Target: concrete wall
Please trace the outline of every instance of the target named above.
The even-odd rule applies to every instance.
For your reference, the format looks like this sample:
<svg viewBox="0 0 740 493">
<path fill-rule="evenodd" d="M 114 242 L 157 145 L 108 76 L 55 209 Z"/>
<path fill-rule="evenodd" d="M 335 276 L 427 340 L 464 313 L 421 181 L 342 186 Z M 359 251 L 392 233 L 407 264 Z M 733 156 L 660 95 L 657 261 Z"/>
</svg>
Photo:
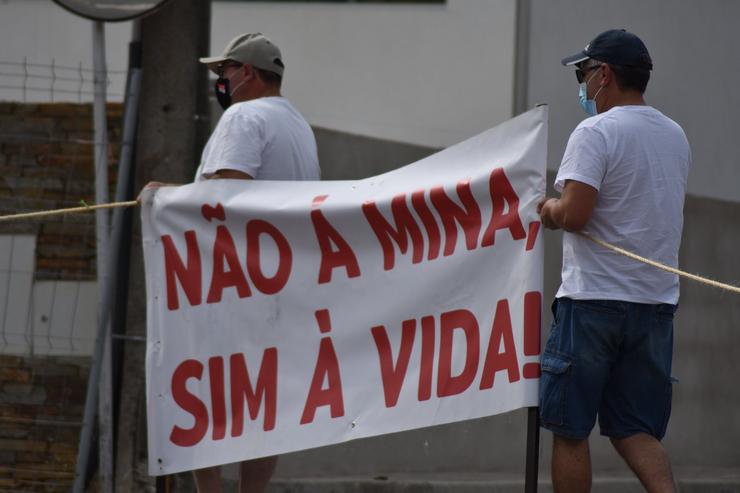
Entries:
<svg viewBox="0 0 740 493">
<path fill-rule="evenodd" d="M 646 100 L 682 125 L 692 146 L 693 164 L 689 177 L 689 192 L 695 195 L 739 202 L 740 198 L 740 179 L 737 168 L 740 158 L 740 147 L 735 144 L 740 127 L 736 114 L 740 104 L 740 73 L 735 62 L 737 47 L 736 25 L 740 15 L 740 2 L 732 0 L 621 0 L 617 2 L 605 0 L 531 0 L 529 84 L 527 89 L 530 105 L 540 102 L 550 103 L 549 169 L 557 168 L 570 132 L 585 116 L 578 103 L 578 86 L 572 69 L 560 66 L 560 59 L 581 49 L 597 34 L 609 28 L 625 28 L 639 35 L 648 47 L 654 62 L 654 68 L 646 95 Z"/>
<path fill-rule="evenodd" d="M 515 1 L 450 0 L 444 5 L 411 6 L 214 2 L 212 48 L 215 53 L 237 32 L 261 30 L 272 36 L 284 49 L 287 66 L 285 92 L 317 128 L 322 165 L 326 179 L 365 177 L 408 162 L 500 122 L 510 116 L 513 88 Z M 734 24 L 740 16 L 740 3 L 730 0 L 624 0 L 620 1 L 530 0 L 528 103 L 548 102 L 551 108 L 549 169 L 556 170 L 569 133 L 583 116 L 576 100 L 577 87 L 571 70 L 560 67 L 559 59 L 583 47 L 596 33 L 611 27 L 625 27 L 641 35 L 651 51 L 656 66 L 647 95 L 649 101 L 684 126 L 693 147 L 694 163 L 690 177 L 681 263 L 683 269 L 730 281 L 740 280 L 740 263 L 737 259 L 740 231 L 733 226 L 740 210 L 740 187 L 735 163 L 740 162 L 740 151 L 734 143 L 739 128 L 731 111 L 739 107 L 740 72 L 734 66 L 736 42 Z M 676 326 L 674 375 L 681 381 L 675 387 L 674 414 L 665 443 L 677 466 L 731 467 L 740 464 L 740 392 L 732 372 L 736 348 L 740 346 L 740 298 L 685 280 Z M 359 441 L 285 456 L 279 467 L 281 476 L 459 471 L 523 471 L 525 413 L 520 411 L 501 416 Z M 65 20 L 38 12 L 38 20 L 6 14 L 21 4 L 50 7 L 51 2 L 8 0 L 0 5 L 0 40 L 10 54 L 48 56 L 67 42 L 86 54 L 89 50 L 85 24 L 70 28 Z M 559 234 L 546 232 L 546 301 L 552 297 L 559 281 Z M 604 438 L 593 438 L 594 465 L 599 470 L 625 469 Z M 543 434 L 541 469 L 547 469 L 549 434 Z M 126 27 L 108 39 L 112 46 L 127 41 Z M 109 55 L 109 65 L 123 66 L 126 57 Z"/>
<path fill-rule="evenodd" d="M 38 102 L 43 101 L 57 102 L 62 101 L 83 102 L 92 100 L 92 56 L 93 22 L 74 15 L 50 0 L 5 0 L 0 3 L 0 60 L 0 101 Z M 105 23 L 107 67 L 110 71 L 109 100 L 121 102 L 126 78 L 121 71 L 125 70 L 132 22 Z M 17 64 L 24 62 L 24 57 L 28 65 L 25 69 Z M 84 71 L 78 71 L 80 62 Z M 28 89 L 24 95 L 23 86 Z M 24 77 L 26 71 L 29 77 Z"/>
<path fill-rule="evenodd" d="M 219 54 L 230 39 L 241 32 L 264 31 L 281 47 L 286 64 L 284 91 L 313 125 L 358 134 L 437 147 L 448 146 L 510 118 L 512 111 L 516 0 L 448 0 L 444 3 L 396 4 L 370 3 L 213 1 L 211 51 Z M 81 61 L 88 70 L 92 63 L 92 24 L 65 11 L 49 0 L 6 0 L 0 3 L 0 62 L 22 62 L 25 56 L 30 63 L 75 66 Z M 47 89 L 27 92 L 27 101 L 50 100 L 50 79 L 33 78 L 23 83 L 21 67 L 0 65 L 0 100 L 21 100 L 23 91 L 2 86 L 33 86 Z M 125 70 L 131 22 L 106 24 L 108 67 L 112 70 Z M 77 101 L 78 73 L 57 71 L 73 81 L 57 81 L 55 99 Z M 111 74 L 110 100 L 120 100 L 124 81 L 122 74 Z M 31 67 L 31 73 L 51 77 L 50 67 Z M 183 75 L 171 73 L 173 84 Z M 84 89 L 89 92 L 93 86 L 86 83 Z M 90 94 L 83 94 L 83 100 L 90 100 Z"/>
<path fill-rule="evenodd" d="M 271 37 L 282 49 L 286 65 L 284 93 L 293 100 L 312 125 L 363 135 L 436 147 L 448 146 L 485 130 L 509 118 L 512 106 L 516 0 L 449 0 L 438 4 L 407 4 L 308 2 L 213 2 L 212 52 L 219 53 L 231 38 L 240 32 L 261 31 Z"/>
<path fill-rule="evenodd" d="M 692 147 L 693 157 L 680 258 L 681 269 L 736 284 L 740 274 L 737 250 L 740 243 L 740 234 L 734 225 L 740 210 L 740 174 L 736 168 L 740 158 L 740 148 L 734 144 L 740 127 L 733 112 L 740 106 L 740 97 L 735 89 L 740 83 L 740 72 L 733 66 L 707 71 L 707 67 L 725 67 L 727 59 L 735 59 L 735 24 L 740 15 L 740 3 L 726 0 L 693 1 L 625 0 L 619 2 L 576 0 L 531 0 L 528 91 L 529 105 L 544 101 L 550 104 L 549 170 L 557 170 L 570 131 L 585 117 L 577 101 L 577 84 L 572 70 L 561 67 L 560 59 L 579 50 L 598 33 L 609 28 L 625 28 L 638 34 L 649 48 L 655 66 L 645 99 L 683 126 Z M 675 330 L 674 375 L 679 381 L 674 387 L 674 412 L 665 443 L 676 465 L 726 467 L 740 465 L 740 414 L 740 393 L 730 370 L 740 338 L 740 297 L 688 281 L 683 281 Z M 546 293 L 554 294 L 559 282 L 560 234 L 548 233 L 546 237 Z M 623 467 L 604 439 L 594 442 L 595 466 L 605 468 Z"/>
<path fill-rule="evenodd" d="M 689 281 L 682 281 L 680 306 L 675 325 L 674 375 L 679 381 L 674 387 L 673 412 L 665 443 L 675 466 L 682 472 L 709 469 L 711 474 L 740 465 L 740 413 L 740 388 L 735 384 L 732 370 L 740 340 L 740 297 Z M 360 440 L 329 447 L 285 455 L 281 460 L 277 475 L 284 477 L 350 475 L 371 477 L 384 474 L 453 472 L 460 475 L 489 472 L 524 472 L 526 411 L 520 410 L 499 416 Z M 685 227 L 680 255 L 682 269 L 730 281 L 740 279 L 740 264 L 737 260 L 737 247 L 740 243 L 740 229 L 729 227 L 740 212 L 740 204 L 693 196 L 688 196 L 685 209 Z M 383 163 L 406 164 L 432 153 L 434 149 L 317 129 L 316 133 L 325 179 L 369 177 L 387 170 Z M 545 231 L 545 275 L 543 340 L 547 335 L 551 319 L 549 305 L 560 283 L 561 236 L 559 232 Z M 605 438 L 598 436 L 598 427 L 591 439 L 594 469 L 599 473 L 627 473 L 627 469 Z M 543 476 L 548 477 L 551 435 L 542 432 L 540 469 Z M 548 183 L 552 183 L 555 174 L 549 172 Z"/>
</svg>

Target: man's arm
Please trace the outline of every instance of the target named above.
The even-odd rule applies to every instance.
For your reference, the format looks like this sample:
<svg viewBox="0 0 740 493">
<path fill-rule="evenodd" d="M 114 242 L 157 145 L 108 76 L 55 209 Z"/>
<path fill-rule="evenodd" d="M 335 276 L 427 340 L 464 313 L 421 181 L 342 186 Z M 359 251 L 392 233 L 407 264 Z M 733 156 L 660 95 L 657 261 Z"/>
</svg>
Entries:
<svg viewBox="0 0 740 493">
<path fill-rule="evenodd" d="M 538 210 L 543 225 L 550 229 L 563 229 L 570 232 L 576 232 L 582 230 L 589 221 L 596 203 L 598 191 L 590 185 L 573 180 L 566 180 L 560 199 L 550 198 L 543 198 L 538 205 Z"/>
<path fill-rule="evenodd" d="M 221 169 L 208 179 L 254 179 L 251 175 L 237 170 Z M 151 181 L 144 187 L 137 198 L 137 201 L 140 201 L 142 192 L 147 189 L 164 187 L 167 186 L 180 186 L 180 184 L 162 183 L 164 182 Z"/>
<path fill-rule="evenodd" d="M 253 177 L 247 173 L 241 171 L 230 169 L 220 169 L 209 178 L 212 179 L 253 179 Z"/>
</svg>

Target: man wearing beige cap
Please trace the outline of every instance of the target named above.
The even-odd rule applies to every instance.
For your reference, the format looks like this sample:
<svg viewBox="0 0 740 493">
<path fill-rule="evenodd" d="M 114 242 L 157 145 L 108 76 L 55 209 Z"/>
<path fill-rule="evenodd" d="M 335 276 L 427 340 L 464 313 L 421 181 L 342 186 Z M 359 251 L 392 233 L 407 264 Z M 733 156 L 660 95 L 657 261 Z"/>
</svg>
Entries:
<svg viewBox="0 0 740 493">
<path fill-rule="evenodd" d="M 227 45 L 222 55 L 199 59 L 219 77 L 215 85 L 216 98 L 225 110 L 204 149 L 194 181 L 218 178 L 276 180 L 320 180 L 320 175 L 315 138 L 309 124 L 280 92 L 284 66 L 279 48 L 261 33 L 239 35 Z M 263 491 L 270 479 L 277 463 L 277 456 L 241 462 L 239 466 L 239 492 L 252 493 Z M 194 471 L 198 491 L 202 493 L 222 492 L 220 468 L 218 466 Z"/>
<path fill-rule="evenodd" d="M 279 48 L 260 32 L 238 35 L 226 47 L 222 55 L 199 59 L 218 77 L 214 90 L 218 101 L 225 110 L 206 145 L 194 181 L 214 178 L 230 178 L 276 180 L 319 180 L 320 176 L 315 139 L 310 126 L 288 100 L 281 95 L 281 83 L 285 66 Z"/>
</svg>

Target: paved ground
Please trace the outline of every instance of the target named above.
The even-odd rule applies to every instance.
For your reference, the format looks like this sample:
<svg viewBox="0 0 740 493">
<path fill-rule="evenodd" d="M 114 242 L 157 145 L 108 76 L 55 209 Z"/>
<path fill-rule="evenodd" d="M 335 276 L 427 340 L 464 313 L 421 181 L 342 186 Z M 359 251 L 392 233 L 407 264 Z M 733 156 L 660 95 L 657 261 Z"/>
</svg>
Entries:
<svg viewBox="0 0 740 493">
<path fill-rule="evenodd" d="M 268 493 L 453 493 L 511 493 L 524 491 L 524 479 L 507 473 L 500 474 L 442 475 L 406 476 L 397 474 L 391 475 L 379 475 L 375 477 L 309 478 L 275 479 L 268 490 Z M 740 469 L 714 469 L 682 468 L 675 471 L 679 493 L 740 493 Z M 595 475 L 592 492 L 597 493 L 620 493 L 645 492 L 635 478 L 618 473 L 602 472 Z M 538 489 L 539 493 L 552 493 L 548 475 L 540 479 Z"/>
</svg>

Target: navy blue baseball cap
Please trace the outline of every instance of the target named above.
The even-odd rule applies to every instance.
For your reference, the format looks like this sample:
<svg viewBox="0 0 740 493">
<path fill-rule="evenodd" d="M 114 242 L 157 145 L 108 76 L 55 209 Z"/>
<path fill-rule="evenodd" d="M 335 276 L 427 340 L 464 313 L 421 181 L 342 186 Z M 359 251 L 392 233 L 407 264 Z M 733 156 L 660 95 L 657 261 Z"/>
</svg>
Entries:
<svg viewBox="0 0 740 493">
<path fill-rule="evenodd" d="M 597 36 L 581 51 L 562 60 L 562 64 L 567 66 L 577 64 L 591 58 L 606 63 L 652 70 L 653 66 L 651 58 L 645 45 L 639 37 L 623 29 L 614 29 L 603 32 Z"/>
</svg>

